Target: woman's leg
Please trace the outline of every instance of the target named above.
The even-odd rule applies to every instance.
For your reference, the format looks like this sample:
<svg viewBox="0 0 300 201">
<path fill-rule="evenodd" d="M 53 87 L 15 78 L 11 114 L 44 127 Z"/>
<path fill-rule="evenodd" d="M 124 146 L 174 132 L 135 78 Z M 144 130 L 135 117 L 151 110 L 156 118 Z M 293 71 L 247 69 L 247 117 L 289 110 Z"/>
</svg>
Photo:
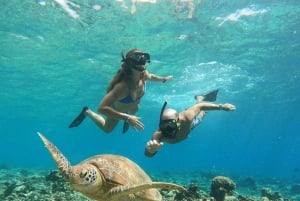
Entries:
<svg viewBox="0 0 300 201">
<path fill-rule="evenodd" d="M 105 119 L 99 114 L 94 112 L 90 109 L 88 109 L 85 111 L 85 115 L 89 117 L 94 123 L 106 133 L 110 133 L 116 126 L 119 120 L 110 118 Z"/>
</svg>

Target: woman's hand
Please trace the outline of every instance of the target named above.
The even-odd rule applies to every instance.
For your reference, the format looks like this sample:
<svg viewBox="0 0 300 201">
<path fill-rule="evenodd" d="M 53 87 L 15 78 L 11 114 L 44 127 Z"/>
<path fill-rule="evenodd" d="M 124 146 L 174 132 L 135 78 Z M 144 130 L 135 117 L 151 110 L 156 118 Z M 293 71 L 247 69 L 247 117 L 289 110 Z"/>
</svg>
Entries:
<svg viewBox="0 0 300 201">
<path fill-rule="evenodd" d="M 131 126 L 136 130 L 143 130 L 144 128 L 144 124 L 138 120 L 142 119 L 141 118 L 133 115 L 128 115 L 126 122 L 127 123 Z"/>
</svg>

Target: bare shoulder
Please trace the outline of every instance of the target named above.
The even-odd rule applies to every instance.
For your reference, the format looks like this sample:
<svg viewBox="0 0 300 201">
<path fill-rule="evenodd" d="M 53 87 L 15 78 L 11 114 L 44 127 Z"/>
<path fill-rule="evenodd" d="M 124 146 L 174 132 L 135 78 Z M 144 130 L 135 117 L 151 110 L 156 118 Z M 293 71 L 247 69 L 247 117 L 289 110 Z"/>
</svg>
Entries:
<svg viewBox="0 0 300 201">
<path fill-rule="evenodd" d="M 199 108 L 195 105 L 192 106 L 181 112 L 180 113 L 181 119 L 187 121 L 191 121 L 196 116 L 199 114 Z"/>
<path fill-rule="evenodd" d="M 198 112 L 199 108 L 200 107 L 196 104 L 194 105 L 193 105 L 189 107 L 183 111 L 182 110 L 181 114 L 188 115 L 195 112 Z"/>
<path fill-rule="evenodd" d="M 128 90 L 129 88 L 128 83 L 124 81 L 121 81 L 117 83 L 112 90 L 117 91 Z"/>
<path fill-rule="evenodd" d="M 111 94 L 116 97 L 121 98 L 124 96 L 126 96 L 129 92 L 129 88 L 128 84 L 124 81 L 122 81 L 118 83 L 114 86 L 114 88 L 108 93 Z"/>
</svg>

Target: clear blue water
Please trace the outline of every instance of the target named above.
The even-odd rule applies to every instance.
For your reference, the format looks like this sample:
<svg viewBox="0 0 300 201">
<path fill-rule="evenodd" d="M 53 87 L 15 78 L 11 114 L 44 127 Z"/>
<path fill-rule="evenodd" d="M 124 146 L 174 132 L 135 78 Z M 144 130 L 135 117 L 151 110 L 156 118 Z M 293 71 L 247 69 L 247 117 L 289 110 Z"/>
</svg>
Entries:
<svg viewBox="0 0 300 201">
<path fill-rule="evenodd" d="M 228 1 L 223 0 L 195 2 L 195 9 L 192 19 L 187 19 L 187 5 L 177 10 L 171 0 L 159 1 L 155 4 L 138 4 L 136 14 L 130 14 L 130 1 L 126 1 L 128 8 L 122 7 L 120 3 L 112 0 L 100 1 L 93 0 L 73 1 L 81 6 L 80 8 L 70 7 L 79 14 L 79 19 L 73 19 L 55 1 L 45 0 L 47 6 L 42 6 L 36 1 L 1 1 L 0 14 L 0 82 L 1 86 L 0 101 L 0 149 L 0 164 L 10 167 L 33 168 L 55 168 L 53 161 L 36 133 L 40 131 L 59 148 L 74 164 L 92 155 L 103 153 L 111 153 L 124 155 L 135 161 L 147 171 L 186 171 L 201 170 L 216 171 L 228 174 L 277 177 L 287 179 L 300 180 L 300 131 L 300 61 L 300 5 L 298 0 L 272 1 L 257 0 L 249 1 L 242 0 Z M 149 83 L 138 114 L 146 126 L 143 132 L 135 132 L 132 128 L 126 135 L 121 134 L 121 123 L 111 135 L 106 135 L 87 119 L 80 127 L 72 129 L 66 128 L 85 104 L 95 110 L 104 94 L 108 83 L 119 67 L 120 63 L 120 51 L 124 49 L 128 50 L 137 47 L 151 53 L 152 61 L 148 67 L 149 71 L 162 75 L 174 75 L 174 81 L 167 83 Z M 196 93 L 208 91 L 219 87 L 218 103 L 228 102 L 236 105 L 237 110 L 233 112 L 209 112 L 201 125 L 194 130 L 189 138 L 181 143 L 173 145 L 166 144 L 154 158 L 146 158 L 143 154 L 145 145 L 156 128 L 163 100 L 168 100 L 169 106 L 181 110 L 194 103 L 193 97 Z M 99 12 L 91 7 L 98 3 L 102 8 Z"/>
</svg>

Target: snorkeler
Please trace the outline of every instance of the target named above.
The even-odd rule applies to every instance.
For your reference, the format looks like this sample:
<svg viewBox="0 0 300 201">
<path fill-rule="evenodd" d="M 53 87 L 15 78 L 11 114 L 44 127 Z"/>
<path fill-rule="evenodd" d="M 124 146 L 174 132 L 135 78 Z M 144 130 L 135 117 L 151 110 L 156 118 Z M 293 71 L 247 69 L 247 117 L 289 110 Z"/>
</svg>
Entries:
<svg viewBox="0 0 300 201">
<path fill-rule="evenodd" d="M 215 104 L 202 101 L 215 101 L 217 96 L 218 90 L 214 90 L 209 93 L 203 95 L 199 95 L 195 96 L 197 103 L 185 110 L 179 113 L 175 110 L 170 108 L 165 110 L 166 104 L 166 101 L 161 111 L 159 126 L 157 130 L 153 135 L 151 140 L 147 142 L 145 150 L 145 155 L 149 157 L 153 156 L 160 150 L 163 145 L 163 142 L 174 144 L 179 142 L 187 138 L 190 133 L 192 129 L 199 125 L 202 121 L 205 115 L 205 111 L 210 110 L 217 110 L 232 111 L 237 108 L 233 105 L 228 103 L 224 104 Z"/>
<path fill-rule="evenodd" d="M 100 103 L 98 108 L 98 112 L 106 116 L 106 118 L 87 107 L 84 107 L 80 113 L 72 122 L 69 126 L 70 128 L 79 126 L 84 119 L 88 117 L 100 128 L 106 133 L 111 133 L 120 120 L 124 120 L 123 133 L 127 131 L 130 125 L 137 130 L 144 130 L 144 124 L 140 121 L 140 117 L 134 116 L 138 109 L 141 99 L 146 92 L 146 81 L 159 81 L 164 83 L 172 79 L 174 76 L 168 76 L 164 77 L 152 74 L 146 69 L 146 63 L 150 63 L 150 54 L 144 52 L 138 49 L 132 49 L 126 55 L 122 52 L 122 63 L 120 68 L 117 73 L 110 82 L 106 94 Z"/>
</svg>

